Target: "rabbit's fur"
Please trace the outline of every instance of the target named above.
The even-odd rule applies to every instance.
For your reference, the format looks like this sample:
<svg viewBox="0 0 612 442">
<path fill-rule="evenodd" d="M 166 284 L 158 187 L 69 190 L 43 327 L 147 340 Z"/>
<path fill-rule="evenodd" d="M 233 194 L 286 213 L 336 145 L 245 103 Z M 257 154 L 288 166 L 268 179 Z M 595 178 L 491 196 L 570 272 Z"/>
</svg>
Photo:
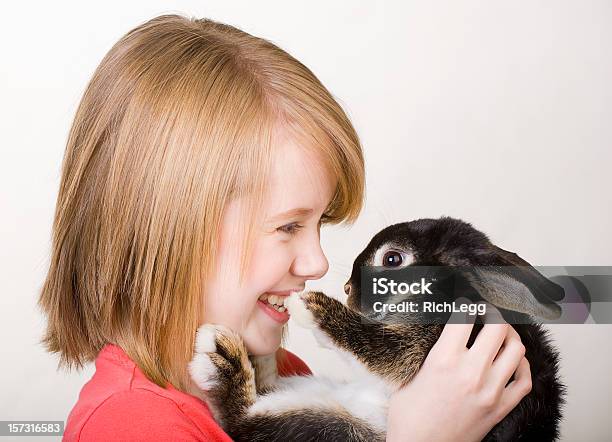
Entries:
<svg viewBox="0 0 612 442">
<path fill-rule="evenodd" d="M 385 440 L 388 399 L 391 393 L 412 379 L 441 333 L 444 325 L 403 322 L 394 317 L 373 319 L 367 312 L 361 312 L 360 292 L 361 266 L 381 266 L 380 257 L 387 248 L 401 252 L 410 265 L 445 266 L 519 266 L 524 273 L 522 281 L 512 278 L 473 279 L 474 296 L 497 305 L 504 316 L 513 310 L 528 314 L 538 306 L 551 307 L 542 300 L 557 301 L 563 297 L 563 289 L 549 281 L 518 256 L 493 245 L 485 235 L 461 220 L 444 217 L 438 219 L 424 219 L 392 225 L 377 233 L 355 260 L 351 276 L 345 288 L 349 295 L 347 306 L 319 292 L 307 292 L 299 296 L 293 295 L 287 304 L 292 318 L 312 328 L 319 342 L 338 351 L 350 361 L 355 380 L 342 382 L 316 376 L 277 377 L 274 358 L 249 357 L 240 336 L 223 327 L 207 324 L 198 329 L 195 354 L 189 368 L 193 379 L 206 393 L 206 398 L 217 420 L 234 440 L 257 441 L 316 441 L 320 440 L 359 441 Z M 534 323 L 513 325 L 524 344 L 532 375 L 532 390 L 517 407 L 489 432 L 484 440 L 553 440 L 557 438 L 564 391 L 557 374 L 558 356 L 541 326 Z M 472 344 L 483 324 L 475 324 L 468 346 Z M 557 313 L 554 308 L 545 311 L 549 316 Z"/>
</svg>

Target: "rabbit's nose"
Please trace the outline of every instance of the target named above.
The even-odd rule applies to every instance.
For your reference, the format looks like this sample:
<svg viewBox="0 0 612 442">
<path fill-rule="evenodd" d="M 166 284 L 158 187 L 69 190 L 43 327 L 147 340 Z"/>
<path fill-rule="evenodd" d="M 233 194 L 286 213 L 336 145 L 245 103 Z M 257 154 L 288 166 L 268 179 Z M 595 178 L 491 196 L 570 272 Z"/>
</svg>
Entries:
<svg viewBox="0 0 612 442">
<path fill-rule="evenodd" d="M 344 290 L 345 294 L 350 295 L 351 289 L 351 285 L 348 283 L 347 282 L 344 286 Z"/>
</svg>

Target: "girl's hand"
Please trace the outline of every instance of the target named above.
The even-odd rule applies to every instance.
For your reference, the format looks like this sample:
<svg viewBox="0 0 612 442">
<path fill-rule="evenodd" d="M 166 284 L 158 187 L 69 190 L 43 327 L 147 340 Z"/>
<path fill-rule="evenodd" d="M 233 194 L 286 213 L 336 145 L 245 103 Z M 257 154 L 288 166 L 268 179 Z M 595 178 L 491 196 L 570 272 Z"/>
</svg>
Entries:
<svg viewBox="0 0 612 442">
<path fill-rule="evenodd" d="M 500 321 L 501 315 L 494 306 L 487 304 L 486 317 L 498 316 L 497 324 L 486 322 L 471 348 L 466 347 L 476 317 L 465 314 L 471 323 L 447 323 L 439 339 L 428 355 L 422 367 L 412 381 L 392 395 L 389 406 L 387 436 L 387 441 L 479 441 L 520 402 L 523 397 L 531 391 L 531 374 L 528 362 L 524 356 L 525 349 L 516 331 L 507 323 Z M 514 380 L 506 385 L 514 373 Z"/>
</svg>

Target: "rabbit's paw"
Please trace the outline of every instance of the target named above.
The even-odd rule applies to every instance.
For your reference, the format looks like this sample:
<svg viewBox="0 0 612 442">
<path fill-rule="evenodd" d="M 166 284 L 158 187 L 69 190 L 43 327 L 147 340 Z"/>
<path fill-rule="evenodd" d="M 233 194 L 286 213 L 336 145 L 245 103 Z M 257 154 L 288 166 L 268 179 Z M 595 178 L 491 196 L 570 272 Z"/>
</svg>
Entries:
<svg viewBox="0 0 612 442">
<path fill-rule="evenodd" d="M 197 330 L 194 355 L 188 366 L 190 376 L 199 388 L 206 391 L 212 390 L 232 381 L 236 377 L 253 378 L 253 372 L 245 346 L 240 336 L 224 326 L 211 324 L 204 324 Z"/>
<path fill-rule="evenodd" d="M 298 293 L 294 292 L 286 299 L 285 304 L 290 314 L 291 318 L 295 319 L 300 325 L 309 328 L 317 327 L 325 322 L 337 307 L 337 305 L 341 305 L 338 301 L 323 294 L 325 293 L 314 291 Z"/>
<path fill-rule="evenodd" d="M 313 329 L 313 334 L 317 341 L 322 347 L 329 348 L 334 348 L 333 341 L 321 327 L 321 325 L 330 319 L 325 316 L 340 302 L 327 296 L 321 292 L 310 291 L 302 293 L 293 293 L 285 302 L 291 317 L 299 324 L 303 327 Z"/>
<path fill-rule="evenodd" d="M 310 292 L 293 292 L 285 299 L 284 304 L 290 314 L 290 318 L 294 320 L 303 327 L 308 328 L 313 328 L 317 326 L 313 315 L 309 310 L 307 304 L 307 296 Z"/>
</svg>

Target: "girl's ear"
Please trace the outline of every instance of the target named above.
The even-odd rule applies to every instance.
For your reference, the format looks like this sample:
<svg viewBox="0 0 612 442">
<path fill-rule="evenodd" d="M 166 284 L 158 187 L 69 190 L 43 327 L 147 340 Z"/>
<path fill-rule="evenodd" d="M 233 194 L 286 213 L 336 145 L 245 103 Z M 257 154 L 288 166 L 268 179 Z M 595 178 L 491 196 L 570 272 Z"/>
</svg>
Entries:
<svg viewBox="0 0 612 442">
<path fill-rule="evenodd" d="M 492 246 L 495 256 L 493 266 L 467 268 L 462 272 L 471 285 L 477 290 L 482 298 L 501 308 L 527 314 L 541 319 L 552 320 L 558 319 L 561 315 L 561 307 L 555 302 L 562 300 L 565 295 L 563 287 L 549 280 L 519 256 L 515 253 L 507 251 L 496 246 Z"/>
</svg>

